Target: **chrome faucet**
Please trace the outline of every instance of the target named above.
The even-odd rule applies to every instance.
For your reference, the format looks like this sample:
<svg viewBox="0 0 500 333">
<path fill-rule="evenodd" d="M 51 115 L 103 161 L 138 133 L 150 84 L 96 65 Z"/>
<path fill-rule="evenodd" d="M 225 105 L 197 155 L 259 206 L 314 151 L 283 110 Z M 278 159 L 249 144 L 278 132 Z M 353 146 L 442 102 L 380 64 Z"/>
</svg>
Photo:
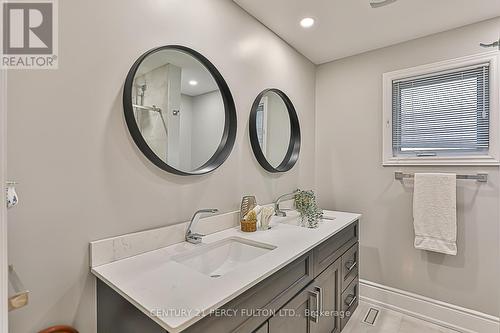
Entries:
<svg viewBox="0 0 500 333">
<path fill-rule="evenodd" d="M 192 217 L 185 234 L 185 240 L 190 243 L 195 244 L 199 244 L 202 240 L 203 234 L 195 233 L 192 232 L 191 227 L 195 224 L 197 223 L 200 218 L 200 215 L 208 213 L 213 214 L 217 213 L 219 209 L 202 209 L 197 211 L 196 211 Z"/>
<path fill-rule="evenodd" d="M 294 196 L 296 194 L 300 191 L 298 189 L 294 191 L 295 192 L 284 194 L 277 198 L 274 204 L 275 212 L 275 216 L 285 217 L 287 216 L 285 211 L 281 210 L 279 206 L 282 199 L 283 200 L 285 198 Z"/>
</svg>

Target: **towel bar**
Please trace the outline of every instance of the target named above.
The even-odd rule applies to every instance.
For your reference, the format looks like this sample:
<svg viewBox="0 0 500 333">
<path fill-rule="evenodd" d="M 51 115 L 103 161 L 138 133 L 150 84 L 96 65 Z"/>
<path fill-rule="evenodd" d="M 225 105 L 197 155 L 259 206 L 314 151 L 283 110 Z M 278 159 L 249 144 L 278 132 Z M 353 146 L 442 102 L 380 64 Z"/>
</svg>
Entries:
<svg viewBox="0 0 500 333">
<path fill-rule="evenodd" d="M 475 180 L 479 182 L 484 182 L 485 184 L 488 180 L 488 174 L 486 173 L 479 173 L 475 175 L 464 175 L 458 174 L 457 173 L 456 178 L 462 180 Z M 398 180 L 402 180 L 406 178 L 414 178 L 414 174 L 399 172 L 395 172 L 395 179 Z"/>
</svg>

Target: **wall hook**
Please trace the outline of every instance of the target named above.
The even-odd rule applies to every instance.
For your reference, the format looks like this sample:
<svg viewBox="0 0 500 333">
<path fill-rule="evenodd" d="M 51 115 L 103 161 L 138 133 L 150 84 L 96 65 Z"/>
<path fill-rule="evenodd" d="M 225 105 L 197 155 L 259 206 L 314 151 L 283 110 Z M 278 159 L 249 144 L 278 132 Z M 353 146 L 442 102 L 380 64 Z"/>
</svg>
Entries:
<svg viewBox="0 0 500 333">
<path fill-rule="evenodd" d="M 494 42 L 489 44 L 481 43 L 480 44 L 481 47 L 487 48 L 494 47 L 498 47 L 499 51 L 500 49 L 500 39 Z"/>
</svg>

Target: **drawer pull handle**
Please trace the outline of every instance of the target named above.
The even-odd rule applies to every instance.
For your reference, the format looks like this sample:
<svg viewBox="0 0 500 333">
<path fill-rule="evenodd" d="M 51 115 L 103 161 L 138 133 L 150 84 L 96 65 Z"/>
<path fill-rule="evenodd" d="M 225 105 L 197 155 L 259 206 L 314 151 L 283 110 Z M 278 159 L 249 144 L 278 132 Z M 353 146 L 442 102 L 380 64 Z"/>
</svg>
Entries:
<svg viewBox="0 0 500 333">
<path fill-rule="evenodd" d="M 323 310 L 323 289 L 321 287 L 315 286 L 316 291 L 319 293 L 319 302 L 320 306 L 318 310 L 320 312 L 324 311 Z"/>
<path fill-rule="evenodd" d="M 345 266 L 348 271 L 350 271 L 356 267 L 357 265 L 357 261 L 356 261 L 351 260 L 346 262 Z"/>
<path fill-rule="evenodd" d="M 316 305 L 315 312 L 313 311 L 311 311 L 311 319 L 314 323 L 318 323 L 320 307 L 320 300 L 321 296 L 319 291 L 315 290 L 313 291 L 309 291 L 311 296 L 315 297 Z"/>
<path fill-rule="evenodd" d="M 350 296 L 349 294 L 347 298 L 346 296 L 345 303 L 349 309 L 356 301 L 357 300 L 357 296 L 350 294 Z M 351 298 L 351 299 L 349 302 L 348 299 Z"/>
</svg>

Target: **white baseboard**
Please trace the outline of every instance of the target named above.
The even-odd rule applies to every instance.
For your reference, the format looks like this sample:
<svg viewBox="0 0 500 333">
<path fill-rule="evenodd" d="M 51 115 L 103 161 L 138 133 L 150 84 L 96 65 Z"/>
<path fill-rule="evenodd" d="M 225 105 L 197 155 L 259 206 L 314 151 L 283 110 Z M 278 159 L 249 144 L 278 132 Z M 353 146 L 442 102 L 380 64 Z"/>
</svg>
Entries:
<svg viewBox="0 0 500 333">
<path fill-rule="evenodd" d="M 360 298 L 361 300 L 374 305 L 396 311 L 452 329 L 466 333 L 500 333 L 500 319 L 496 317 L 479 312 L 436 300 L 401 290 L 389 287 L 365 280 L 360 280 Z"/>
</svg>

